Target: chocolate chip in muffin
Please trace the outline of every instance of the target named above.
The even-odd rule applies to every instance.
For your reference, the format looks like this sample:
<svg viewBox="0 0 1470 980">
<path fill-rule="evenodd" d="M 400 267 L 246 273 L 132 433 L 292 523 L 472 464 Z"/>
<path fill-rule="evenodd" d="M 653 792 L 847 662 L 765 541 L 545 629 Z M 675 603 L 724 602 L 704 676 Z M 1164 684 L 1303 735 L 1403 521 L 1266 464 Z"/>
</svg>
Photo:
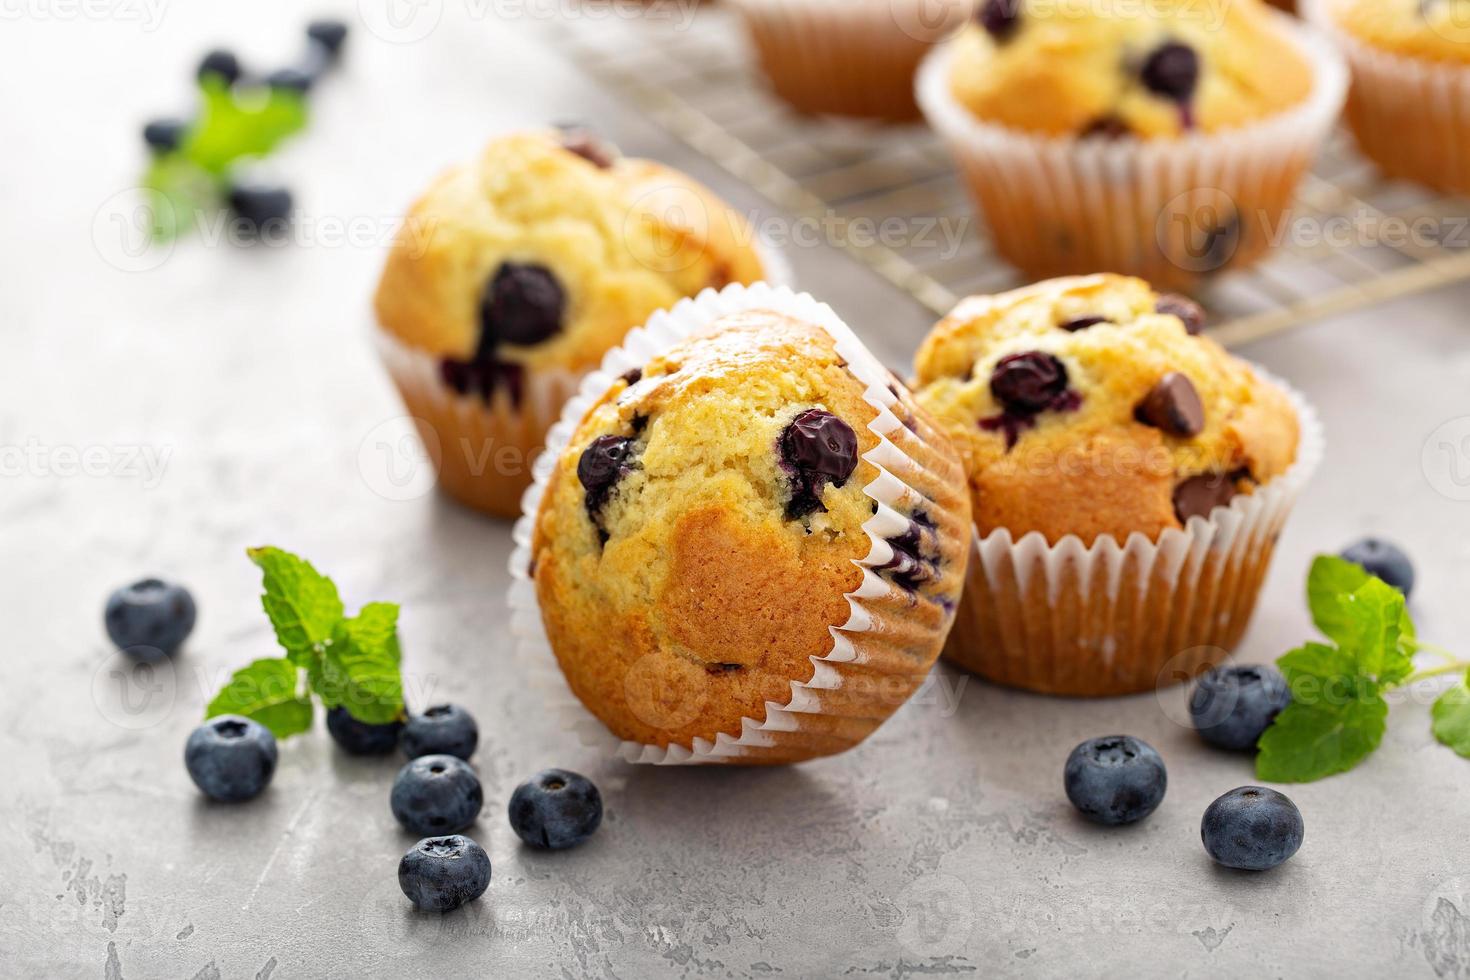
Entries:
<svg viewBox="0 0 1470 980">
<path fill-rule="evenodd" d="M 545 266 L 533 263 L 502 262 L 481 298 L 480 312 L 481 328 L 480 349 L 482 353 L 493 350 L 498 343 L 529 346 L 545 342 L 560 331 L 566 303 L 565 291 L 553 273 Z"/>
<path fill-rule="evenodd" d="M 1199 58 L 1194 49 L 1182 43 L 1170 41 L 1159 46 L 1145 60 L 1140 70 L 1140 76 L 1143 83 L 1151 92 L 1180 103 L 1185 103 L 1192 98 L 1199 79 Z"/>
<path fill-rule="evenodd" d="M 981 26 L 998 42 L 1008 40 L 1020 26 L 1020 8 L 1021 0 L 983 0 L 976 11 L 976 17 Z"/>
<path fill-rule="evenodd" d="M 1168 372 L 1161 378 L 1135 408 L 1135 417 L 1139 422 L 1158 428 L 1171 435 L 1186 438 L 1198 435 L 1204 429 L 1205 417 L 1203 405 L 1196 388 L 1187 376 L 1179 372 Z"/>
<path fill-rule="evenodd" d="M 1082 316 L 1065 321 L 1059 324 L 1060 328 L 1069 332 L 1076 332 L 1103 323 L 1111 323 L 1107 317 L 1099 316 Z"/>
<path fill-rule="evenodd" d="M 642 368 L 633 368 L 626 372 L 621 377 L 628 387 L 632 387 L 640 382 L 642 378 Z"/>
<path fill-rule="evenodd" d="M 1009 411 L 1024 414 L 1034 414 L 1045 410 L 1067 391 L 1068 379 L 1066 368 L 1057 357 L 1043 352 L 1033 351 L 1009 355 L 1000 359 L 992 371 L 990 390 L 998 402 Z"/>
<path fill-rule="evenodd" d="M 1173 293 L 1161 295 L 1158 299 L 1155 308 L 1156 312 L 1174 316 L 1181 320 L 1187 332 L 1191 335 L 1197 335 L 1202 332 L 1206 319 L 1206 314 L 1200 305 L 1187 297 Z"/>
<path fill-rule="evenodd" d="M 1207 517 L 1215 507 L 1228 504 L 1237 494 L 1238 481 L 1250 479 L 1249 470 L 1241 469 L 1227 474 L 1202 474 L 1187 478 L 1176 485 L 1173 494 L 1173 502 L 1176 515 L 1182 525 L 1194 516 Z"/>
<path fill-rule="evenodd" d="M 602 169 L 608 169 L 615 163 L 619 155 L 614 147 L 588 129 L 578 125 L 569 124 L 561 126 L 561 141 L 563 148 Z"/>
<path fill-rule="evenodd" d="M 780 455 L 783 463 L 793 474 L 795 486 L 786 510 L 787 519 L 795 519 L 825 509 L 820 499 L 825 484 L 842 487 L 856 467 L 858 444 L 856 434 L 846 422 L 831 413 L 818 409 L 808 409 L 798 414 L 783 431 L 779 440 Z"/>
</svg>

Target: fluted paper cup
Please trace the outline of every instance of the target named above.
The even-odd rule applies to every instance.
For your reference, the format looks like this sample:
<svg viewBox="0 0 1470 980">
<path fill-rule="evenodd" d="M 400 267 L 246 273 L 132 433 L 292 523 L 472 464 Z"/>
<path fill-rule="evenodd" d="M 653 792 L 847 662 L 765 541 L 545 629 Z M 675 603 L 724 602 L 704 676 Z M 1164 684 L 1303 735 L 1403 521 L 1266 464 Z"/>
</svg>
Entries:
<svg viewBox="0 0 1470 980">
<path fill-rule="evenodd" d="M 1325 442 L 1315 410 L 1294 389 L 1256 367 L 1256 372 L 1285 391 L 1297 414 L 1300 432 L 1296 459 L 1285 473 L 1203 516 L 1191 517 L 1183 529 L 1167 528 L 1155 541 L 1137 532 L 1121 542 L 1107 534 L 1088 545 L 1072 534 L 1052 544 L 1034 530 L 1015 541 L 1005 528 L 974 535 L 964 594 L 944 656 L 996 683 L 1050 694 L 1100 696 L 1133 693 L 1183 681 L 1218 661 L 1220 650 L 1233 650 L 1247 628 L 1279 534 L 1299 493 L 1320 462 Z"/>
<path fill-rule="evenodd" d="M 1142 276 L 1157 287 L 1190 292 L 1205 276 L 1250 265 L 1265 253 L 1289 211 L 1297 186 L 1340 113 L 1347 87 L 1347 70 L 1339 54 L 1322 37 L 1287 15 L 1272 13 L 1273 21 L 1313 66 L 1314 87 L 1304 103 L 1264 120 L 1224 132 L 1186 135 L 1177 139 L 1091 138 L 1037 134 L 984 122 L 955 100 L 950 83 L 954 45 L 942 45 L 927 57 L 917 79 L 917 96 L 926 117 L 948 144 L 970 193 L 988 225 L 997 253 L 1033 279 L 1106 271 Z"/>
<path fill-rule="evenodd" d="M 1449 193 L 1470 194 L 1470 65 L 1421 59 L 1380 50 L 1336 25 L 1321 0 L 1303 0 L 1302 13 L 1337 45 L 1347 58 L 1353 78 L 1345 115 L 1359 147 L 1388 176 L 1412 180 Z"/>
<path fill-rule="evenodd" d="M 607 356 L 599 370 L 589 375 L 548 435 L 546 452 L 535 462 L 533 483 L 524 497 L 524 515 L 515 527 L 509 600 L 521 669 L 570 731 L 630 762 L 660 764 L 734 763 L 751 764 L 788 763 L 843 751 L 866 737 L 921 686 L 938 655 L 953 618 L 972 526 L 964 477 L 957 454 L 926 413 L 828 306 L 803 293 L 759 284 L 708 291 L 655 315 Z M 791 682 L 789 700 L 766 703 L 762 717 L 744 717 L 739 730 L 692 738 L 687 743 L 649 744 L 618 739 L 573 693 L 559 669 L 555 651 L 548 640 L 531 571 L 536 523 L 549 478 L 582 419 L 621 375 L 644 364 L 721 317 L 744 310 L 768 310 L 823 327 L 866 391 L 864 398 L 877 414 L 867 427 L 879 440 L 863 457 L 878 473 L 862 490 L 873 501 L 874 515 L 862 526 L 870 541 L 869 553 L 855 563 L 864 570 L 858 587 L 846 595 L 849 617 L 830 624 L 831 648 L 824 656 L 811 658 L 810 675 Z M 887 540 L 910 529 L 910 514 L 922 506 L 933 520 L 944 571 L 934 589 L 935 602 L 917 598 L 879 574 L 896 553 Z"/>
<path fill-rule="evenodd" d="M 927 52 L 961 25 L 974 9 L 974 0 L 735 0 L 762 67 L 777 95 L 801 112 L 866 117 L 895 121 L 916 120 L 920 115 L 913 91 L 914 72 Z"/>
</svg>

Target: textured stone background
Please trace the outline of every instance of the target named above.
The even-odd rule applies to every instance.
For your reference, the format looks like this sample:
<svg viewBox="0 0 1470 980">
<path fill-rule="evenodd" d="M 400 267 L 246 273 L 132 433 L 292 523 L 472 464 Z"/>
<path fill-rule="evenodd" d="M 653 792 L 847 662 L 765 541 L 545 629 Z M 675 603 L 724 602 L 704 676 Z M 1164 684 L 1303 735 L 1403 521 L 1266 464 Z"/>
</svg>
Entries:
<svg viewBox="0 0 1470 980">
<path fill-rule="evenodd" d="M 1182 691 L 1085 704 L 1004 692 L 944 668 L 937 698 L 907 707 L 858 752 L 775 772 L 650 770 L 603 761 L 545 720 L 513 665 L 503 603 L 508 529 L 418 493 L 410 454 L 387 459 L 375 447 L 403 432 L 395 400 L 366 339 L 365 303 L 381 256 L 377 245 L 313 241 L 275 250 L 183 241 L 160 263 L 121 252 L 114 218 L 142 163 L 135 130 L 149 114 L 185 108 L 185 82 L 199 51 L 223 41 L 258 59 L 284 56 L 306 14 L 274 2 L 168 5 L 152 31 L 144 7 L 118 3 L 107 17 L 68 19 L 57 8 L 9 7 L 0 37 L 6 152 L 0 156 L 0 330 L 0 444 L 35 449 L 0 480 L 0 592 L 8 638 L 0 703 L 0 974 L 19 977 L 157 978 L 484 975 L 751 977 L 973 975 L 1470 975 L 1470 764 L 1431 742 L 1424 701 L 1396 704 L 1384 747 L 1355 773 L 1290 790 L 1306 815 L 1307 844 L 1288 866 L 1254 877 L 1214 868 L 1198 843 L 1198 820 L 1211 798 L 1251 779 L 1248 762 L 1204 750 L 1181 725 Z M 181 764 L 182 742 L 227 671 L 274 649 L 244 547 L 269 542 L 299 550 L 337 578 L 350 604 L 390 598 L 406 605 L 403 633 L 411 689 L 468 704 L 481 721 L 488 808 L 473 833 L 491 852 L 495 880 L 482 902 L 443 918 L 413 915 L 396 888 L 395 861 L 411 840 L 389 816 L 386 791 L 397 763 L 349 760 L 320 731 L 287 744 L 271 791 L 247 806 L 211 807 L 192 788 Z M 1373 529 L 1405 542 L 1420 562 L 1420 632 L 1463 650 L 1470 642 L 1470 506 L 1438 492 L 1421 470 L 1421 448 L 1438 425 L 1470 413 L 1465 287 L 1303 329 L 1248 351 L 1315 399 L 1329 424 L 1330 454 L 1288 530 L 1243 658 L 1268 660 L 1310 634 L 1300 587 L 1310 555 Z M 389 44 L 357 29 L 345 73 L 322 87 L 312 128 L 278 162 L 315 227 L 353 218 L 384 229 L 435 170 L 503 127 L 573 117 L 594 120 L 631 150 L 681 162 L 752 208 L 761 204 L 602 95 L 519 29 L 447 0 L 439 29 L 415 44 Z M 1078 739 L 1119 730 L 1141 735 L 1162 750 L 1172 775 L 1165 805 L 1140 827 L 1105 832 L 1080 822 L 1060 794 L 1061 760 Z M 151 675 L 118 671 L 99 625 L 102 600 L 112 586 L 154 570 L 188 582 L 202 609 L 188 652 Z M 608 820 L 589 847 L 550 856 L 519 849 L 502 816 L 514 782 L 547 763 L 586 770 L 605 790 Z M 802 282 L 846 314 L 892 364 L 904 362 L 927 323 L 914 305 L 828 249 L 793 255 Z M 66 476 L 68 453 L 90 448 L 104 473 Z"/>
</svg>

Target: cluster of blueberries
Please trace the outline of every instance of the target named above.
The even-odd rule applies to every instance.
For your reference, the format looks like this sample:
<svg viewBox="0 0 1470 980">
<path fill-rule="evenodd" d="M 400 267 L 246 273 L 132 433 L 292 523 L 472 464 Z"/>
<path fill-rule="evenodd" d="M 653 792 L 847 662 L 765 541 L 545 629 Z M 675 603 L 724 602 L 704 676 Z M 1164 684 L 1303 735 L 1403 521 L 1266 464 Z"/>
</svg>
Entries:
<svg viewBox="0 0 1470 980">
<path fill-rule="evenodd" d="M 399 883 L 406 896 L 422 911 L 448 911 L 481 896 L 490 884 L 491 864 L 482 846 L 459 833 L 475 822 L 485 801 L 480 779 L 468 762 L 479 742 L 478 724 L 461 706 L 447 704 L 430 707 L 405 721 L 381 725 L 364 724 L 339 706 L 327 712 L 327 729 L 340 747 L 354 755 L 383 755 L 399 748 L 408 759 L 393 783 L 389 803 L 396 820 L 411 832 L 424 835 L 399 861 Z M 1168 782 L 1160 753 L 1138 738 L 1122 735 L 1091 739 L 1075 746 L 1064 767 L 1064 788 L 1069 799 L 1088 819 L 1117 826 L 1142 820 L 1160 805 Z M 1246 785 L 1222 795 L 1206 809 L 1201 834 L 1210 857 L 1228 867 L 1264 871 L 1289 859 L 1302 844 L 1304 829 L 1300 811 L 1284 793 Z M 1191 717 L 1202 738 L 1229 750 L 1250 750 L 1292 697 L 1284 677 L 1272 666 L 1239 666 L 1212 670 L 1199 680 L 1189 700 Z M 273 733 L 254 720 L 228 714 L 210 719 L 190 734 L 184 754 L 188 773 L 202 792 L 217 801 L 236 802 L 254 798 L 271 782 L 279 756 Z M 565 849 L 587 840 L 602 823 L 602 801 L 597 787 L 582 774 L 549 768 L 520 784 L 509 799 L 508 816 L 512 829 L 530 847 Z M 106 603 L 103 622 L 112 641 L 129 656 L 150 661 L 173 655 L 183 644 L 195 624 L 197 606 L 187 590 L 176 584 L 150 577 L 114 591 Z M 1355 543 L 1341 554 L 1408 595 L 1414 585 L 1414 570 L 1406 555 L 1392 544 L 1372 538 Z"/>
<path fill-rule="evenodd" d="M 339 61 L 348 31 L 347 25 L 339 20 L 318 20 L 310 23 L 306 28 L 307 46 L 302 57 L 295 64 L 273 70 L 260 77 L 247 73 L 235 53 L 227 49 L 212 49 L 201 60 L 196 73 L 199 80 L 216 79 L 227 87 L 252 86 L 295 92 L 305 97 L 325 72 Z M 258 233 L 261 229 L 283 224 L 289 220 L 293 197 L 287 187 L 243 172 L 232 176 L 227 192 L 228 206 L 245 227 Z M 143 139 L 153 153 L 163 155 L 173 153 L 181 147 L 191 122 L 181 117 L 161 117 L 148 121 L 143 128 Z"/>
<path fill-rule="evenodd" d="M 1069 800 L 1085 817 L 1105 825 L 1129 824 L 1145 818 L 1161 804 L 1167 785 L 1167 772 L 1160 754 L 1149 744 L 1133 736 L 1117 735 L 1086 740 L 1074 748 L 1064 766 L 1064 789 Z M 1304 826 L 1300 811 L 1286 795 L 1264 787 L 1244 786 L 1229 791 L 1210 804 L 1202 817 L 1201 834 L 1205 849 L 1214 860 L 1227 867 L 1257 871 L 1274 868 L 1294 855 L 1304 840 Z M 1250 665 L 1215 669 L 1201 676 L 1189 699 L 1190 718 L 1202 738 L 1214 746 L 1233 751 L 1254 750 L 1260 737 L 1292 699 L 1285 677 L 1273 666 Z M 1341 555 L 1409 596 L 1414 583 L 1414 568 L 1402 550 L 1380 539 L 1368 538 L 1349 546 Z"/>
<path fill-rule="evenodd" d="M 327 729 L 340 748 L 354 755 L 384 755 L 399 748 L 409 760 L 394 779 L 389 801 L 392 814 L 404 828 L 423 837 L 401 859 L 397 877 L 404 893 L 420 910 L 447 912 L 479 897 L 488 888 L 492 868 L 481 845 L 461 833 L 477 820 L 485 800 L 480 778 L 467 762 L 479 743 L 478 725 L 466 709 L 452 704 L 435 705 L 402 721 L 378 725 L 362 723 L 341 706 L 328 710 Z M 265 789 L 275 773 L 279 752 L 275 736 L 259 722 L 235 714 L 211 718 L 191 733 L 185 745 L 185 765 L 196 786 L 210 799 L 231 803 L 252 799 Z M 582 843 L 596 831 L 603 818 L 599 789 L 582 774 L 560 769 L 545 769 L 519 785 L 510 798 L 507 814 L 513 831 L 530 847 L 561 850 Z M 155 661 L 176 653 L 193 629 L 197 611 L 190 593 L 180 585 L 151 577 L 116 590 L 105 605 L 104 625 L 117 647 L 139 660 Z"/>
</svg>

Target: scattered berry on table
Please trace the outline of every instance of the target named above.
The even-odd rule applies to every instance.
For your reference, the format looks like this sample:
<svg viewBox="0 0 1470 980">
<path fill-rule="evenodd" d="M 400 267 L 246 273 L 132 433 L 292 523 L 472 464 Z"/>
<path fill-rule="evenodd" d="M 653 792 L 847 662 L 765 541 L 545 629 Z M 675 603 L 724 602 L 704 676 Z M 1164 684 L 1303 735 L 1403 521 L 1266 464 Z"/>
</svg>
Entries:
<svg viewBox="0 0 1470 980">
<path fill-rule="evenodd" d="M 265 82 L 271 89 L 280 89 L 298 92 L 304 95 L 309 92 L 315 80 L 313 73 L 296 67 L 284 67 L 270 72 L 265 78 Z"/>
<path fill-rule="evenodd" d="M 197 73 L 201 80 L 210 75 L 218 76 L 228 85 L 233 85 L 242 76 L 242 69 L 239 60 L 233 52 L 223 49 L 216 49 L 208 52 L 200 62 Z"/>
<path fill-rule="evenodd" d="M 306 29 L 308 39 L 318 45 L 334 58 L 340 54 L 349 30 L 344 21 L 325 19 L 311 22 Z"/>
<path fill-rule="evenodd" d="M 1361 566 L 1367 571 L 1402 592 L 1406 598 L 1411 594 L 1415 580 L 1415 572 L 1412 564 L 1406 553 L 1396 545 L 1383 539 L 1368 537 L 1353 543 L 1341 553 L 1341 557 Z"/>
<path fill-rule="evenodd" d="M 104 614 L 104 623 L 109 636 L 118 648 L 140 659 L 153 660 L 174 654 L 182 645 L 193 629 L 196 619 L 196 604 L 189 592 L 180 585 L 155 578 L 147 578 L 115 590 L 107 601 Z"/>
<path fill-rule="evenodd" d="M 405 853 L 399 864 L 398 877 L 401 890 L 417 908 L 423 911 L 448 912 L 480 897 L 487 889 L 491 879 L 491 863 L 484 849 L 472 839 L 459 835 L 425 837 Z"/>
<path fill-rule="evenodd" d="M 1301 813 L 1292 801 L 1282 793 L 1264 787 L 1244 786 L 1230 791 L 1216 799 L 1205 811 L 1201 827 L 1202 840 L 1207 851 L 1214 860 L 1227 867 L 1258 871 L 1270 869 L 1286 861 L 1295 854 L 1303 842 L 1304 826 Z"/>
<path fill-rule="evenodd" d="M 186 742 L 185 762 L 190 776 L 201 791 L 211 798 L 223 802 L 239 802 L 257 796 L 271 781 L 278 759 L 277 741 L 268 729 L 253 720 L 235 715 L 222 715 L 208 720 L 193 731 Z"/>
<path fill-rule="evenodd" d="M 602 803 L 599 791 L 592 782 L 580 774 L 560 769 L 548 769 L 540 772 L 516 788 L 509 802 L 508 811 L 511 827 L 525 843 L 534 847 L 552 849 L 566 848 L 582 843 L 596 831 L 602 820 Z"/>
<path fill-rule="evenodd" d="M 168 153 L 177 150 L 180 146 L 188 126 L 187 121 L 175 118 L 158 118 L 146 123 L 143 130 L 143 137 L 146 144 L 156 153 Z"/>
<path fill-rule="evenodd" d="M 352 717 L 346 708 L 339 706 L 330 709 L 327 714 L 327 728 L 332 737 L 344 750 L 355 755 L 382 755 L 390 752 L 396 747 L 403 724 L 397 721 L 386 724 L 369 724 Z"/>
<path fill-rule="evenodd" d="M 399 739 L 400 746 L 409 759 L 427 755 L 444 754 L 468 760 L 478 744 L 478 727 L 473 717 L 462 707 L 452 704 L 434 705 L 419 714 L 410 716 L 404 726 Z"/>
<path fill-rule="evenodd" d="M 1290 689 L 1282 673 L 1272 665 L 1246 665 L 1216 668 L 1199 677 L 1189 701 L 1190 716 L 1199 734 L 1209 743 L 1229 750 L 1252 750 L 1275 718 L 1291 701 Z"/>
<path fill-rule="evenodd" d="M 1133 823 L 1146 817 L 1156 809 L 1166 793 L 1167 775 L 1163 760 L 1152 746 L 1132 736 L 1115 735 L 1091 739 L 1078 744 L 1069 755 L 1064 768 L 1064 784 L 1067 797 L 1079 811 L 1095 822 L 1110 825 Z"/>
<path fill-rule="evenodd" d="M 285 187 L 243 179 L 234 183 L 228 193 L 228 200 L 231 210 L 243 223 L 247 232 L 258 235 L 262 232 L 284 227 L 290 216 L 292 201 L 291 192 Z"/>
<path fill-rule="evenodd" d="M 463 829 L 473 823 L 483 806 L 483 791 L 478 777 L 469 765 L 457 757 L 439 754 L 423 756 L 408 762 L 399 772 L 391 789 L 390 804 L 395 818 L 409 831 L 419 834 L 449 834 Z"/>
</svg>

